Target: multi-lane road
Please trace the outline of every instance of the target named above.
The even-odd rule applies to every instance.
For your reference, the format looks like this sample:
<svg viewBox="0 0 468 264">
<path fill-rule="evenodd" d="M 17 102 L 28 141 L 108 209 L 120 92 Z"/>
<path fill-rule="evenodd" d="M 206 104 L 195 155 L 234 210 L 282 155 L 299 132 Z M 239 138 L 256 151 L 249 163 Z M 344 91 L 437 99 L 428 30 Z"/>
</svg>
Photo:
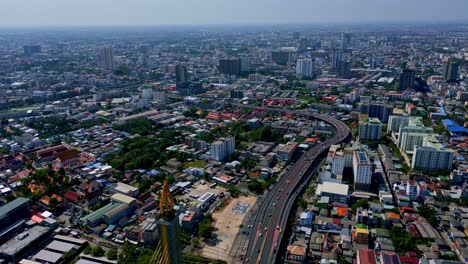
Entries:
<svg viewBox="0 0 468 264">
<path fill-rule="evenodd" d="M 297 115 L 305 116 L 321 120 L 329 123 L 335 127 L 335 133 L 332 138 L 321 143 L 305 152 L 295 164 L 291 166 L 275 186 L 268 192 L 256 211 L 254 222 L 249 225 L 251 230 L 247 250 L 244 259 L 244 263 L 274 263 L 276 259 L 278 250 L 283 236 L 283 231 L 286 226 L 290 211 L 294 204 L 295 199 L 309 179 L 315 172 L 324 154 L 332 144 L 336 144 L 347 139 L 350 133 L 349 129 L 346 125 L 330 116 L 316 113 L 312 113 L 305 111 L 294 111 L 285 109 L 257 107 L 253 106 L 236 104 L 239 107 L 285 113 L 292 112 Z"/>
</svg>

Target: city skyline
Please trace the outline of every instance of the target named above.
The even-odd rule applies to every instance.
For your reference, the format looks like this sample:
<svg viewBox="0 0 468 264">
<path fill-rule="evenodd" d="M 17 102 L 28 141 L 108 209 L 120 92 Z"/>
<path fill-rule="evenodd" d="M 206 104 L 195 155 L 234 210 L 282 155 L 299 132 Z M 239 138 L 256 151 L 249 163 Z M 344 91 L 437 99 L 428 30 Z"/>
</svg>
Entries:
<svg viewBox="0 0 468 264">
<path fill-rule="evenodd" d="M 417 0 L 410 1 L 396 0 L 381 0 L 375 1 L 363 0 L 358 3 L 349 0 L 315 1 L 295 0 L 287 4 L 283 1 L 271 0 L 224 2 L 213 0 L 207 0 L 202 2 L 195 0 L 187 0 L 182 4 L 164 0 L 129 2 L 104 0 L 97 2 L 89 0 L 77 1 L 40 0 L 32 2 L 16 1 L 4 1 L 1 5 L 6 12 L 0 16 L 0 27 L 61 26 L 101 26 L 124 25 L 165 25 L 206 24 L 282 24 L 337 23 L 396 22 L 467 22 L 465 11 L 468 7 L 468 2 L 461 0 L 444 1 L 440 0 L 431 0 L 427 1 Z"/>
</svg>

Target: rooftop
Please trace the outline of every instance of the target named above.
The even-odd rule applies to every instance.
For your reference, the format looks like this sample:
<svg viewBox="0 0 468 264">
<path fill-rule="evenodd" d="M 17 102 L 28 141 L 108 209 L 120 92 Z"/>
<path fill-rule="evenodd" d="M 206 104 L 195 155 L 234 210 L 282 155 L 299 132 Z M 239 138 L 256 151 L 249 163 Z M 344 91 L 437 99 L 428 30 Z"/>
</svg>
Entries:
<svg viewBox="0 0 468 264">
<path fill-rule="evenodd" d="M 29 202 L 29 199 L 21 197 L 19 197 L 12 201 L 1 207 L 0 208 L 0 216 L 2 216 L 10 212 L 16 208 L 20 206 Z"/>
</svg>

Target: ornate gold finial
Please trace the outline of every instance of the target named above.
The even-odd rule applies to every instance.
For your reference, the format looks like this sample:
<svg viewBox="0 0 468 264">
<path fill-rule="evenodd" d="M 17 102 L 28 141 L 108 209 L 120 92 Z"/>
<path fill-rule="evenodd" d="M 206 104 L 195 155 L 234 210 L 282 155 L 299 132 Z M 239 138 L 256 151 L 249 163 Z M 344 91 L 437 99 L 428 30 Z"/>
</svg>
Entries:
<svg viewBox="0 0 468 264">
<path fill-rule="evenodd" d="M 160 209 L 160 217 L 163 218 L 172 218 L 175 214 L 174 206 L 175 206 L 174 200 L 171 193 L 169 189 L 168 181 L 166 179 L 164 182 L 163 188 L 161 192 L 160 199 L 160 205 L 159 203 Z"/>
</svg>

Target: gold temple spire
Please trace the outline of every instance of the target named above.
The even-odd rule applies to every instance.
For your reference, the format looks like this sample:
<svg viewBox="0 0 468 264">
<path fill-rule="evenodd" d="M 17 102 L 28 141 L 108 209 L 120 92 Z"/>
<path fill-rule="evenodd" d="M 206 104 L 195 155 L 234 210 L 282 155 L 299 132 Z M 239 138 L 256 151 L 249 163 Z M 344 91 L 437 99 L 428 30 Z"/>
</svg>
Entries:
<svg viewBox="0 0 468 264">
<path fill-rule="evenodd" d="M 164 183 L 162 191 L 161 191 L 159 207 L 160 205 L 160 217 L 163 218 L 172 218 L 175 214 L 174 205 L 175 207 L 174 199 L 169 189 L 168 181 L 166 180 L 165 179 Z"/>
</svg>

